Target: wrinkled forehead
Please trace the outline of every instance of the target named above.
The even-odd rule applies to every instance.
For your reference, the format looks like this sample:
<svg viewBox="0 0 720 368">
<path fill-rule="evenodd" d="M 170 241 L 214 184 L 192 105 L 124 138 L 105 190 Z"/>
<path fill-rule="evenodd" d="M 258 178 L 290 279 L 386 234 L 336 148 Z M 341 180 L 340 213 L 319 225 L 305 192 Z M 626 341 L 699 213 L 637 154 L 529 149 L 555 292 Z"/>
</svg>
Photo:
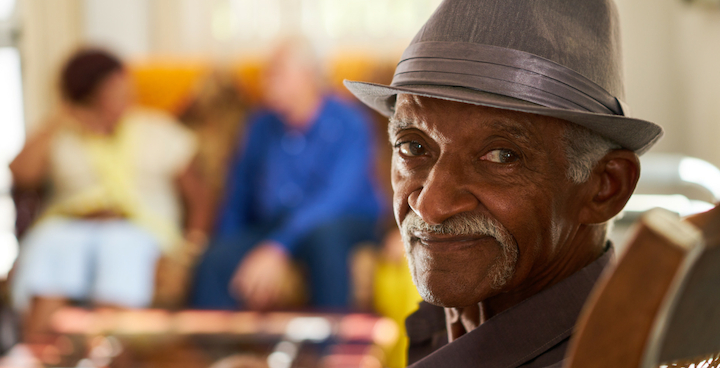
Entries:
<svg viewBox="0 0 720 368">
<path fill-rule="evenodd" d="M 399 131 L 412 127 L 427 131 L 433 131 L 442 130 L 444 125 L 456 129 L 461 129 L 465 130 L 470 128 L 487 129 L 502 131 L 528 144 L 534 141 L 542 141 L 548 138 L 556 138 L 565 131 L 570 123 L 561 119 L 533 114 L 434 98 L 408 94 L 399 94 L 397 98 L 395 113 L 389 120 L 388 131 L 391 137 Z"/>
</svg>

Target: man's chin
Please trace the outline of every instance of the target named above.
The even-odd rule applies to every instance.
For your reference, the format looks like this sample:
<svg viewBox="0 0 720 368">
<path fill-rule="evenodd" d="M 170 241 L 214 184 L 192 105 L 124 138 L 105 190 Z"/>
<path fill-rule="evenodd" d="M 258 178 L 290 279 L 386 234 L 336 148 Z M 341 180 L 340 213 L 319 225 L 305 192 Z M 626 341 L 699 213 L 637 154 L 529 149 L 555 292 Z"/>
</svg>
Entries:
<svg viewBox="0 0 720 368">
<path fill-rule="evenodd" d="M 444 295 L 436 293 L 421 293 L 423 300 L 429 303 L 440 307 L 451 308 L 463 308 L 467 307 L 471 305 L 476 305 L 486 299 L 485 297 L 475 298 L 468 298 L 467 295 L 460 296 L 456 295 Z"/>
<path fill-rule="evenodd" d="M 457 287 L 462 284 L 459 282 L 452 285 L 447 285 L 443 283 L 419 282 L 415 283 L 417 289 L 422 298 L 427 302 L 434 305 L 449 308 L 461 308 L 477 304 L 501 292 L 500 290 L 494 289 L 489 285 L 485 285 L 486 283 L 482 281 L 474 284 L 467 284 L 466 287 Z"/>
<path fill-rule="evenodd" d="M 464 307 L 477 304 L 500 293 L 508 287 L 514 277 L 517 258 L 512 254 L 508 255 L 504 253 L 497 254 L 492 261 L 488 261 L 493 254 L 487 255 L 483 254 L 472 257 L 455 257 L 427 255 L 424 248 L 414 247 L 407 252 L 408 263 L 414 284 L 423 299 L 432 304 L 444 307 Z M 467 265 L 474 264 L 473 268 Z"/>
</svg>

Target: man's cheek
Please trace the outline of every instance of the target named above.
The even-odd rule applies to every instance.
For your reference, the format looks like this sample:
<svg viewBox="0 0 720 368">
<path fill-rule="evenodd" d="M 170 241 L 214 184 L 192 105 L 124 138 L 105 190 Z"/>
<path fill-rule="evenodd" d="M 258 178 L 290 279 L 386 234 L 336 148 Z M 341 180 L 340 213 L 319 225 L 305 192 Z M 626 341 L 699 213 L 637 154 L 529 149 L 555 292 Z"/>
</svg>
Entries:
<svg viewBox="0 0 720 368">
<path fill-rule="evenodd" d="M 409 242 L 404 242 L 405 244 L 406 257 L 413 282 L 423 299 L 427 300 L 431 289 L 429 283 L 429 278 L 431 271 L 428 263 L 428 259 L 419 253 L 423 253 L 417 247 L 413 247 Z"/>
<path fill-rule="evenodd" d="M 408 187 L 399 185 L 399 186 L 394 187 L 393 200 L 393 210 L 397 224 L 400 228 L 407 214 L 410 209 L 408 203 L 408 196 L 409 194 L 406 189 Z"/>
</svg>

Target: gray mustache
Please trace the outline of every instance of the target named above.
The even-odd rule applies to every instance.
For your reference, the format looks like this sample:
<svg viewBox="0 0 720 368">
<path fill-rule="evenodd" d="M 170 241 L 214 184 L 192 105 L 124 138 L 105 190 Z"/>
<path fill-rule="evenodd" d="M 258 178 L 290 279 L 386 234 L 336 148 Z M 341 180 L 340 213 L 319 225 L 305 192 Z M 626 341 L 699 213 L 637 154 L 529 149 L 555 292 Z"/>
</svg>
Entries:
<svg viewBox="0 0 720 368">
<path fill-rule="evenodd" d="M 518 257 L 517 243 L 510 233 L 499 221 L 480 214 L 471 214 L 463 213 L 456 215 L 437 225 L 431 225 L 424 221 L 421 217 L 411 210 L 401 224 L 401 232 L 406 250 L 409 251 L 414 232 L 421 232 L 459 236 L 491 236 L 496 240 L 502 251 L 489 271 L 488 276 L 491 280 L 492 287 L 499 290 L 513 275 Z M 413 260 L 411 256 L 407 258 L 412 269 Z"/>
<path fill-rule="evenodd" d="M 459 214 L 448 219 L 441 224 L 431 225 L 426 222 L 418 215 L 413 211 L 409 211 L 401 226 L 404 234 L 411 237 L 413 232 L 424 232 L 445 235 L 463 236 L 482 235 L 491 236 L 502 242 L 508 240 L 510 236 L 508 232 L 502 224 L 481 214 Z"/>
</svg>

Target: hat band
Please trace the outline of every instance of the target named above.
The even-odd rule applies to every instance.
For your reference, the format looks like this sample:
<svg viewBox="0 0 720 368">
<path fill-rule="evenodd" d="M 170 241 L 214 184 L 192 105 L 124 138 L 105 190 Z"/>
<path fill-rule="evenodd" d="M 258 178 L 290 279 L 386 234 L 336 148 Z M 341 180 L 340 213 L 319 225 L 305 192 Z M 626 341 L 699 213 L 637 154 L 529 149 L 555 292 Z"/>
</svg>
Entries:
<svg viewBox="0 0 720 368">
<path fill-rule="evenodd" d="M 512 97 L 552 108 L 565 109 L 604 114 L 624 115 L 622 103 L 603 88 L 580 74 L 552 61 L 527 52 L 488 45 L 460 42 L 419 42 L 408 47 L 398 65 L 391 86 L 424 85 L 438 85 L 462 87 Z"/>
</svg>

